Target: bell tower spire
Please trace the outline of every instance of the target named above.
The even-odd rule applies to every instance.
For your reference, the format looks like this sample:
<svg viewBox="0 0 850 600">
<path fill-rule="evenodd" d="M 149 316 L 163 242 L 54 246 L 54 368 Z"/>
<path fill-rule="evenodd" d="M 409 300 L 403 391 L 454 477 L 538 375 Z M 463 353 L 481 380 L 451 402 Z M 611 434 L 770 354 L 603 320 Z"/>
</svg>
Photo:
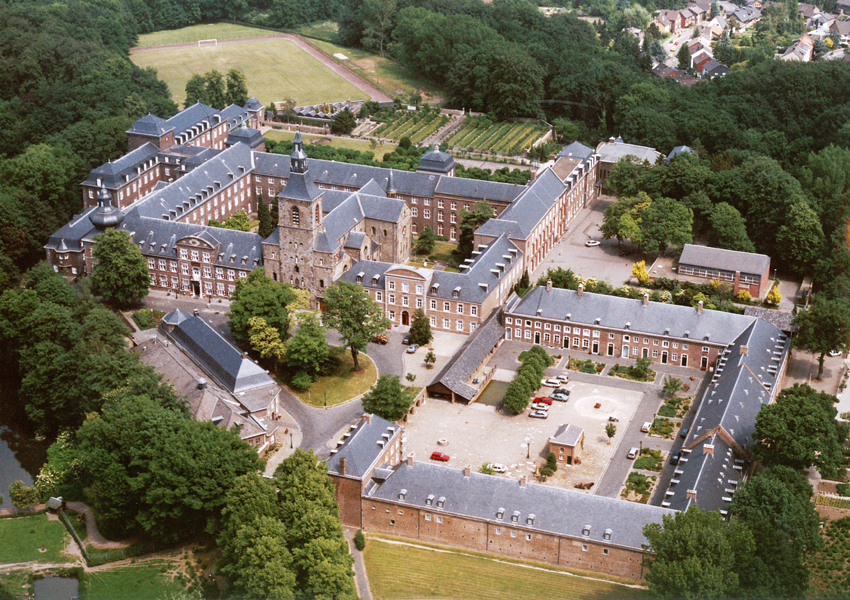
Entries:
<svg viewBox="0 0 850 600">
<path fill-rule="evenodd" d="M 306 173 L 307 169 L 306 155 L 303 149 L 303 139 L 300 132 L 297 132 L 293 141 L 294 143 L 294 149 L 290 156 L 290 173 Z"/>
</svg>

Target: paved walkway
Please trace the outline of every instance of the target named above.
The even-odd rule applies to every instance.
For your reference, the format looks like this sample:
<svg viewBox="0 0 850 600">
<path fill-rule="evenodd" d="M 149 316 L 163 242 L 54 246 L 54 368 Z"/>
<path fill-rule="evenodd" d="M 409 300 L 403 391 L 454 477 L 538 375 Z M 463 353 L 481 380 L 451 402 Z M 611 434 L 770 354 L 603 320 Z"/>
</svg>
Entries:
<svg viewBox="0 0 850 600">
<path fill-rule="evenodd" d="M 363 558 L 361 551 L 357 550 L 354 544 L 354 536 L 357 530 L 355 527 L 344 526 L 344 533 L 345 537 L 348 542 L 350 552 L 354 558 L 354 562 L 355 582 L 358 595 L 361 600 L 371 600 L 373 599 Z"/>
<path fill-rule="evenodd" d="M 217 40 L 219 45 L 275 39 L 283 39 L 291 42 L 312 56 L 335 73 L 368 95 L 373 100 L 380 102 L 386 102 L 393 101 L 390 97 L 337 62 L 324 54 L 319 50 L 301 38 L 290 34 L 279 34 L 274 35 L 222 40 Z M 187 47 L 197 47 L 197 43 L 185 43 L 143 48 L 135 48 L 130 50 L 131 54 L 149 51 Z"/>
</svg>

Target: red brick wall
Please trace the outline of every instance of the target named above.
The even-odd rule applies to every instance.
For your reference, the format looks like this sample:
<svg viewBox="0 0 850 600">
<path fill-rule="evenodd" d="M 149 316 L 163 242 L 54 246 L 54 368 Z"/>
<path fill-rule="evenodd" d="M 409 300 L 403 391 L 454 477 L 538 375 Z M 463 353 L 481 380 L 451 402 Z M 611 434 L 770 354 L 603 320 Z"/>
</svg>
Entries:
<svg viewBox="0 0 850 600">
<path fill-rule="evenodd" d="M 345 478 L 331 472 L 330 476 L 335 485 L 335 497 L 340 509 L 340 521 L 345 525 L 361 528 L 361 482 L 356 479 Z"/>
</svg>

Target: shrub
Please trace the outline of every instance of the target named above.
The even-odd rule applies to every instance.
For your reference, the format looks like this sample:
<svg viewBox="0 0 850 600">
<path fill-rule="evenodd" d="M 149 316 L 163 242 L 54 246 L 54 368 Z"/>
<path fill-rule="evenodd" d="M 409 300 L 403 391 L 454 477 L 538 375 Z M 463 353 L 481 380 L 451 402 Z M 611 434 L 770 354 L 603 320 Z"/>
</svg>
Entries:
<svg viewBox="0 0 850 600">
<path fill-rule="evenodd" d="M 744 302 L 749 302 L 753 299 L 752 298 L 751 294 L 746 290 L 740 290 L 736 296 L 739 301 Z"/>
<path fill-rule="evenodd" d="M 362 551 L 365 547 L 366 543 L 365 537 L 362 530 L 358 530 L 355 534 L 354 538 L 354 542 L 355 546 L 358 551 Z"/>
<path fill-rule="evenodd" d="M 837 493 L 841 496 L 850 496 L 850 483 L 839 483 L 837 486 Z"/>
<path fill-rule="evenodd" d="M 151 309 L 142 309 L 133 314 L 133 318 L 134 322 L 138 325 L 140 329 L 144 330 L 149 328 L 152 321 Z"/>
<path fill-rule="evenodd" d="M 299 390 L 306 390 L 313 382 L 311 375 L 305 372 L 300 372 L 291 378 L 290 384 L 295 388 Z"/>
<path fill-rule="evenodd" d="M 558 466 L 557 457 L 552 451 L 547 454 L 546 464 L 546 468 L 550 469 L 553 473 L 557 470 Z"/>
</svg>

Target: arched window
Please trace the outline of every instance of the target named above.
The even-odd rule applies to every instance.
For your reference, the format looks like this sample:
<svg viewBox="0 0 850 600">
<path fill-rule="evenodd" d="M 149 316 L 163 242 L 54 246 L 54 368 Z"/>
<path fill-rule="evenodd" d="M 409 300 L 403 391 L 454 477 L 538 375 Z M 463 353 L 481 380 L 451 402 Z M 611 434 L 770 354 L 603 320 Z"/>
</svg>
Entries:
<svg viewBox="0 0 850 600">
<path fill-rule="evenodd" d="M 291 215 L 292 219 L 292 225 L 295 226 L 300 226 L 300 212 L 298 208 L 293 206 Z"/>
<path fill-rule="evenodd" d="M 320 288 L 324 289 L 324 281 L 322 280 L 320 280 L 319 283 Z"/>
<path fill-rule="evenodd" d="M 319 225 L 321 219 L 321 215 L 319 206 L 317 205 L 316 204 L 315 211 L 315 225 Z"/>
<path fill-rule="evenodd" d="M 294 268 L 294 269 L 296 273 L 300 273 L 300 270 L 297 264 L 296 264 Z"/>
</svg>

